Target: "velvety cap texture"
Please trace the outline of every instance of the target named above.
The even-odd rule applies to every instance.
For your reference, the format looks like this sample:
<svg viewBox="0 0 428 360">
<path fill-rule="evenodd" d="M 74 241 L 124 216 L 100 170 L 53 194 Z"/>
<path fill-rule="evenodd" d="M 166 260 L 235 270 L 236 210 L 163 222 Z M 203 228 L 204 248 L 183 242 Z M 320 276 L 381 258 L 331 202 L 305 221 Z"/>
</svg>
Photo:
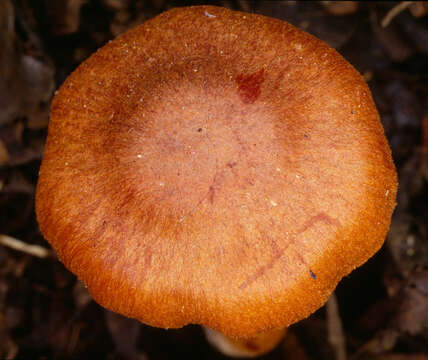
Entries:
<svg viewBox="0 0 428 360">
<path fill-rule="evenodd" d="M 280 20 L 208 6 L 171 9 L 120 36 L 103 47 L 77 68 L 64 83 L 53 100 L 47 142 L 37 190 L 36 211 L 42 233 L 56 251 L 61 261 L 86 284 L 94 299 L 104 307 L 157 327 L 174 328 L 191 323 L 206 325 L 231 336 L 248 337 L 269 329 L 287 326 L 307 316 L 323 305 L 341 278 L 363 263 L 381 247 L 387 233 L 395 203 L 397 184 L 396 173 L 387 141 L 368 87 L 358 72 L 334 50 L 318 39 Z"/>
</svg>

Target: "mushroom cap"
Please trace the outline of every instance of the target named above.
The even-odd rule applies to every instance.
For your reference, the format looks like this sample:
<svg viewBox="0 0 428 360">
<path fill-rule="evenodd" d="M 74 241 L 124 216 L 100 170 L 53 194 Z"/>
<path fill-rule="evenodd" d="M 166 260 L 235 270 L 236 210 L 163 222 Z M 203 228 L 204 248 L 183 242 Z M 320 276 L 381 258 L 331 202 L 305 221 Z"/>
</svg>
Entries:
<svg viewBox="0 0 428 360">
<path fill-rule="evenodd" d="M 94 299 L 104 307 L 157 327 L 176 328 L 191 323 L 206 325 L 230 336 L 249 337 L 266 330 L 289 325 L 306 317 L 323 305 L 341 278 L 363 263 L 381 247 L 387 233 L 395 204 L 397 178 L 389 147 L 368 87 L 356 70 L 325 43 L 283 21 L 211 6 L 198 6 L 170 10 L 125 33 L 103 47 L 77 68 L 64 83 L 53 100 L 48 135 L 36 196 L 36 211 L 42 233 L 56 251 L 61 261 L 86 284 Z"/>
</svg>

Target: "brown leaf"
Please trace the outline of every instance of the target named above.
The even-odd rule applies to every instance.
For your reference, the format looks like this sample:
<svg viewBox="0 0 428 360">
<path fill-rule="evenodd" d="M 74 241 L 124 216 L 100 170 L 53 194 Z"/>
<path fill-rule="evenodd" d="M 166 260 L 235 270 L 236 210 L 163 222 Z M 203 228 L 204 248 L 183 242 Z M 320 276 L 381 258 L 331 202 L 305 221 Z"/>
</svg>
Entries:
<svg viewBox="0 0 428 360">
<path fill-rule="evenodd" d="M 407 332 L 413 335 L 417 335 L 427 328 L 428 328 L 428 294 L 426 290 L 428 289 L 428 271 L 418 271 L 413 273 L 408 287 L 404 290 L 403 301 L 399 309 L 397 319 L 398 326 L 401 332 Z"/>
<path fill-rule="evenodd" d="M 78 31 L 80 20 L 80 9 L 84 2 L 84 0 L 58 0 L 54 1 L 46 1 L 48 12 L 48 16 L 51 18 L 52 32 L 55 35 L 59 35 L 72 34 Z"/>
<path fill-rule="evenodd" d="M 321 5 L 325 6 L 324 7 L 330 14 L 338 16 L 348 15 L 353 13 L 357 11 L 359 3 L 358 1 L 320 1 Z"/>
<path fill-rule="evenodd" d="M 21 43 L 16 34 L 14 25 L 15 19 L 15 12 L 10 0 L 3 0 L 0 4 L 0 28 L 5 30 L 0 32 L 0 48 L 2 49 L 0 57 L 0 93 L 0 126 L 10 122 L 19 117 L 27 117 L 32 122 L 40 123 L 42 118 L 46 119 L 48 116 L 48 104 L 52 95 L 54 86 L 54 70 L 47 62 L 24 53 Z"/>
<path fill-rule="evenodd" d="M 381 356 L 376 359 L 379 360 L 428 360 L 428 355 L 424 354 L 419 354 L 415 353 L 407 354 L 394 353 L 390 353 Z"/>
<path fill-rule="evenodd" d="M 0 138 L 0 166 L 6 165 L 9 160 L 9 154 L 5 144 L 4 143 Z"/>
</svg>

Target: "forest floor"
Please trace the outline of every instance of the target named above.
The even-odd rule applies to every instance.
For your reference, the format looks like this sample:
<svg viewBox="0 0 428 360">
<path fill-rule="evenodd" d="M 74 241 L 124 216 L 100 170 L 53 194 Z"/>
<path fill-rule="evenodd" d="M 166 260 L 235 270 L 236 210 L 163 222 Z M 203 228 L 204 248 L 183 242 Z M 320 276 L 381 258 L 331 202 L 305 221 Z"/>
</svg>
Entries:
<svg viewBox="0 0 428 360">
<path fill-rule="evenodd" d="M 144 0 L 66 0 L 56 1 L 34 0 L 2 0 L 0 9 L 0 241 L 0 358 L 71 359 L 214 359 L 222 357 L 208 345 L 200 328 L 192 325 L 178 330 L 164 330 L 150 327 L 107 311 L 96 304 L 83 286 L 55 257 L 39 231 L 34 212 L 34 194 L 47 131 L 50 101 L 55 91 L 75 68 L 94 51 L 122 32 L 174 6 L 189 5 L 190 1 Z M 370 86 L 390 144 L 399 175 L 399 192 L 390 232 L 384 247 L 375 256 L 340 283 L 331 301 L 338 300 L 338 312 L 331 306 L 322 308 L 307 319 L 292 326 L 282 344 L 265 358 L 303 360 L 326 359 L 428 360 L 428 20 L 426 3 L 368 2 L 341 4 L 314 2 L 221 0 L 203 2 L 281 18 L 317 36 L 335 48 L 358 69 Z M 390 10 L 401 4 L 396 13 Z"/>
</svg>

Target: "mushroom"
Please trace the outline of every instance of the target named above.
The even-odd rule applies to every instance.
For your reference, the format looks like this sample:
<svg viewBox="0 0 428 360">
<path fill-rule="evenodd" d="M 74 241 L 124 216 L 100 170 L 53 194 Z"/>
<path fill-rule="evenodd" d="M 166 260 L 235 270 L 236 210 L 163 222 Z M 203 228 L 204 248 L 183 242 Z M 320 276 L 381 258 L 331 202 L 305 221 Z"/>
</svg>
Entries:
<svg viewBox="0 0 428 360">
<path fill-rule="evenodd" d="M 190 323 L 201 324 L 234 338 L 250 338 L 262 333 L 284 328 L 308 316 L 323 305 L 340 280 L 374 254 L 383 244 L 395 205 L 397 178 L 389 147 L 368 87 L 358 72 L 334 50 L 321 41 L 283 21 L 213 6 L 195 6 L 170 10 L 125 33 L 103 47 L 82 64 L 67 78 L 52 102 L 48 136 L 37 189 L 36 210 L 41 231 L 66 266 L 84 282 L 95 300 L 104 307 L 155 327 L 178 328 Z"/>
</svg>

